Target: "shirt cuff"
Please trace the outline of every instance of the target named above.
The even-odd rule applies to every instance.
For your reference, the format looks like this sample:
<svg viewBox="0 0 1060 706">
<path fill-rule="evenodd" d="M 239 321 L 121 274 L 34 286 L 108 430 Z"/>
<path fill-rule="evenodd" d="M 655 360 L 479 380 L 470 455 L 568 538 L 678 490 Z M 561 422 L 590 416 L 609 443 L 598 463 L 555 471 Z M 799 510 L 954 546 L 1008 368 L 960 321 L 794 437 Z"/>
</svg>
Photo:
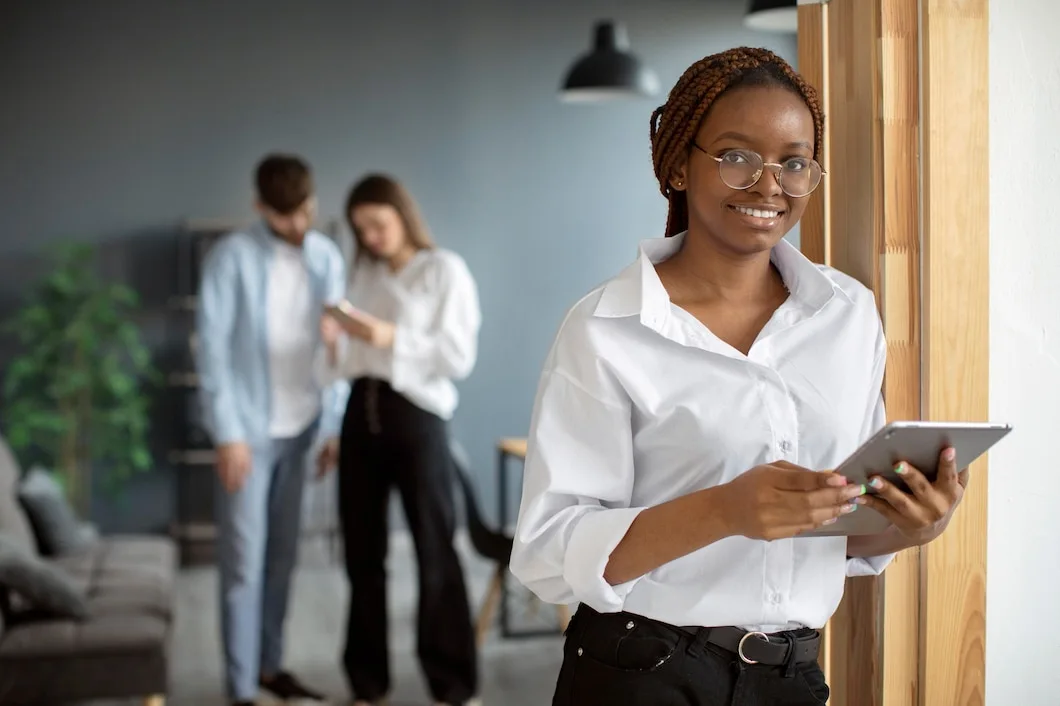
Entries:
<svg viewBox="0 0 1060 706">
<path fill-rule="evenodd" d="M 576 600 L 602 613 L 618 612 L 623 609 L 625 598 L 641 577 L 612 587 L 603 577 L 612 552 L 625 536 L 630 526 L 644 508 L 623 508 L 588 512 L 577 522 L 570 537 L 564 560 L 564 579 L 572 591 Z"/>
<path fill-rule="evenodd" d="M 213 425 L 211 436 L 213 441 L 216 446 L 239 442 L 245 442 L 247 441 L 245 432 L 236 414 L 231 412 L 218 410 L 213 413 Z"/>
<path fill-rule="evenodd" d="M 891 554 L 869 557 L 848 557 L 846 563 L 846 577 L 872 576 L 880 575 L 891 562 L 896 555 L 892 552 Z"/>
<path fill-rule="evenodd" d="M 351 386 L 347 382 L 340 380 L 332 384 L 324 390 L 322 408 L 320 436 L 325 439 L 335 438 L 340 435 Z"/>
</svg>

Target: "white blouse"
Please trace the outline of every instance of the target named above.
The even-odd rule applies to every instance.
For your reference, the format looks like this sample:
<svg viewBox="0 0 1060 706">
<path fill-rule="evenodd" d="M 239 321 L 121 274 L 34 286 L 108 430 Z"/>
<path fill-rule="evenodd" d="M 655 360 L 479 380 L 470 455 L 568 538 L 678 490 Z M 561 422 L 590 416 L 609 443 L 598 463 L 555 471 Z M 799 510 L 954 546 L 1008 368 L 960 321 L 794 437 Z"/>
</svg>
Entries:
<svg viewBox="0 0 1060 706">
<path fill-rule="evenodd" d="M 621 585 L 609 586 L 603 575 L 610 555 L 640 511 L 703 488 L 719 485 L 762 463 L 783 459 L 813 469 L 832 469 L 885 422 L 882 388 L 886 348 L 873 294 L 857 281 L 835 270 L 813 264 L 786 241 L 775 246 L 772 257 L 791 294 L 761 332 L 746 356 L 717 338 L 707 327 L 671 302 L 653 266 L 679 251 L 684 235 L 643 241 L 639 258 L 622 273 L 581 300 L 567 314 L 545 364 L 533 411 L 519 518 L 510 566 L 516 577 L 546 602 L 584 603 L 601 612 L 627 611 L 681 626 L 737 626 L 765 632 L 824 625 L 841 600 L 846 575 L 879 574 L 893 556 L 848 560 L 843 536 L 765 541 L 730 536 Z"/>
<path fill-rule="evenodd" d="M 393 272 L 387 263 L 366 258 L 352 270 L 347 298 L 353 306 L 381 319 L 395 323 L 396 329 L 393 348 L 380 349 L 358 339 L 343 338 L 344 344 L 340 348 L 341 374 L 349 379 L 367 376 L 385 380 L 416 405 L 444 419 L 450 419 L 457 407 L 458 394 L 453 381 L 466 378 L 475 366 L 481 315 L 476 284 L 464 260 L 456 253 L 436 248 L 420 251 L 398 272 Z"/>
</svg>

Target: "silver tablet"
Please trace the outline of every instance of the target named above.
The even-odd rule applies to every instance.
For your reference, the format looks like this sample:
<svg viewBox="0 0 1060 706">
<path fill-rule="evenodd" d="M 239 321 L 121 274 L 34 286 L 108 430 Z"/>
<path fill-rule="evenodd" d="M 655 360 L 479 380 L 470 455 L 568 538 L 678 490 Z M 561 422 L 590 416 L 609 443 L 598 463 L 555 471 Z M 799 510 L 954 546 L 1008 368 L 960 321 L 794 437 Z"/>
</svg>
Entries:
<svg viewBox="0 0 1060 706">
<path fill-rule="evenodd" d="M 933 481 L 936 477 L 939 456 L 945 448 L 952 446 L 956 449 L 958 469 L 967 468 L 1011 431 L 1011 425 L 987 423 L 905 421 L 890 423 L 867 441 L 835 470 L 853 483 L 864 484 L 874 475 L 880 475 L 904 490 L 909 490 L 894 468 L 900 460 L 911 464 Z M 874 510 L 862 505 L 857 511 L 841 517 L 833 524 L 804 533 L 798 536 L 841 536 L 878 533 L 886 529 L 890 522 Z M 875 492 L 870 486 L 868 493 Z"/>
</svg>

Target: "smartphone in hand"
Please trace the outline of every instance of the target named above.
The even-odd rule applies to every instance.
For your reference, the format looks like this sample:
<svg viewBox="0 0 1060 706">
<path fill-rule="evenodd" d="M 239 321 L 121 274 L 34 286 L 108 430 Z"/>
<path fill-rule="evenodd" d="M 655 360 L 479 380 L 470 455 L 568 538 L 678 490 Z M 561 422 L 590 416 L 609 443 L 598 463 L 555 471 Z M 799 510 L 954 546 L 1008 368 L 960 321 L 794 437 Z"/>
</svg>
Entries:
<svg viewBox="0 0 1060 706">
<path fill-rule="evenodd" d="M 325 313 L 346 325 L 362 325 L 364 318 L 360 311 L 346 300 L 341 300 L 337 303 L 332 305 L 326 305 L 324 308 Z"/>
</svg>

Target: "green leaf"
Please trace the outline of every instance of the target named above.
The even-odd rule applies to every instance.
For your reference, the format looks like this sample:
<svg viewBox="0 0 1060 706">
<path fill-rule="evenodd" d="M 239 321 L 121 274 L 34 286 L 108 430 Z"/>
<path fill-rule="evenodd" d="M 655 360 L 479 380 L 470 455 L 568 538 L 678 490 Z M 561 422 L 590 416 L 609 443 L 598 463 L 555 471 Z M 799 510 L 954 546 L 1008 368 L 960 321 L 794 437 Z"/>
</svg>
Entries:
<svg viewBox="0 0 1060 706">
<path fill-rule="evenodd" d="M 9 425 L 5 431 L 5 437 L 10 446 L 15 450 L 21 450 L 27 448 L 31 443 L 32 439 L 30 429 L 24 425 Z"/>
<path fill-rule="evenodd" d="M 102 486 L 116 488 L 134 473 L 151 468 L 152 462 L 147 443 L 150 426 L 150 404 L 144 390 L 159 377 L 134 319 L 139 299 L 134 290 L 123 284 L 101 279 L 95 266 L 96 247 L 88 243 L 64 242 L 51 249 L 53 268 L 30 293 L 19 311 L 2 325 L 18 342 L 21 349 L 7 367 L 3 383 L 4 432 L 12 446 L 22 453 L 44 454 L 53 467 L 66 473 L 82 468 L 102 468 Z M 78 445 L 77 457 L 59 456 L 64 442 Z"/>
<path fill-rule="evenodd" d="M 111 286 L 108 292 L 110 297 L 116 304 L 130 306 L 136 306 L 139 302 L 139 298 L 136 292 L 130 288 L 124 285 L 117 284 Z"/>
<path fill-rule="evenodd" d="M 151 455 L 145 447 L 136 447 L 131 450 L 131 463 L 139 470 L 147 470 L 153 465 Z"/>
</svg>

